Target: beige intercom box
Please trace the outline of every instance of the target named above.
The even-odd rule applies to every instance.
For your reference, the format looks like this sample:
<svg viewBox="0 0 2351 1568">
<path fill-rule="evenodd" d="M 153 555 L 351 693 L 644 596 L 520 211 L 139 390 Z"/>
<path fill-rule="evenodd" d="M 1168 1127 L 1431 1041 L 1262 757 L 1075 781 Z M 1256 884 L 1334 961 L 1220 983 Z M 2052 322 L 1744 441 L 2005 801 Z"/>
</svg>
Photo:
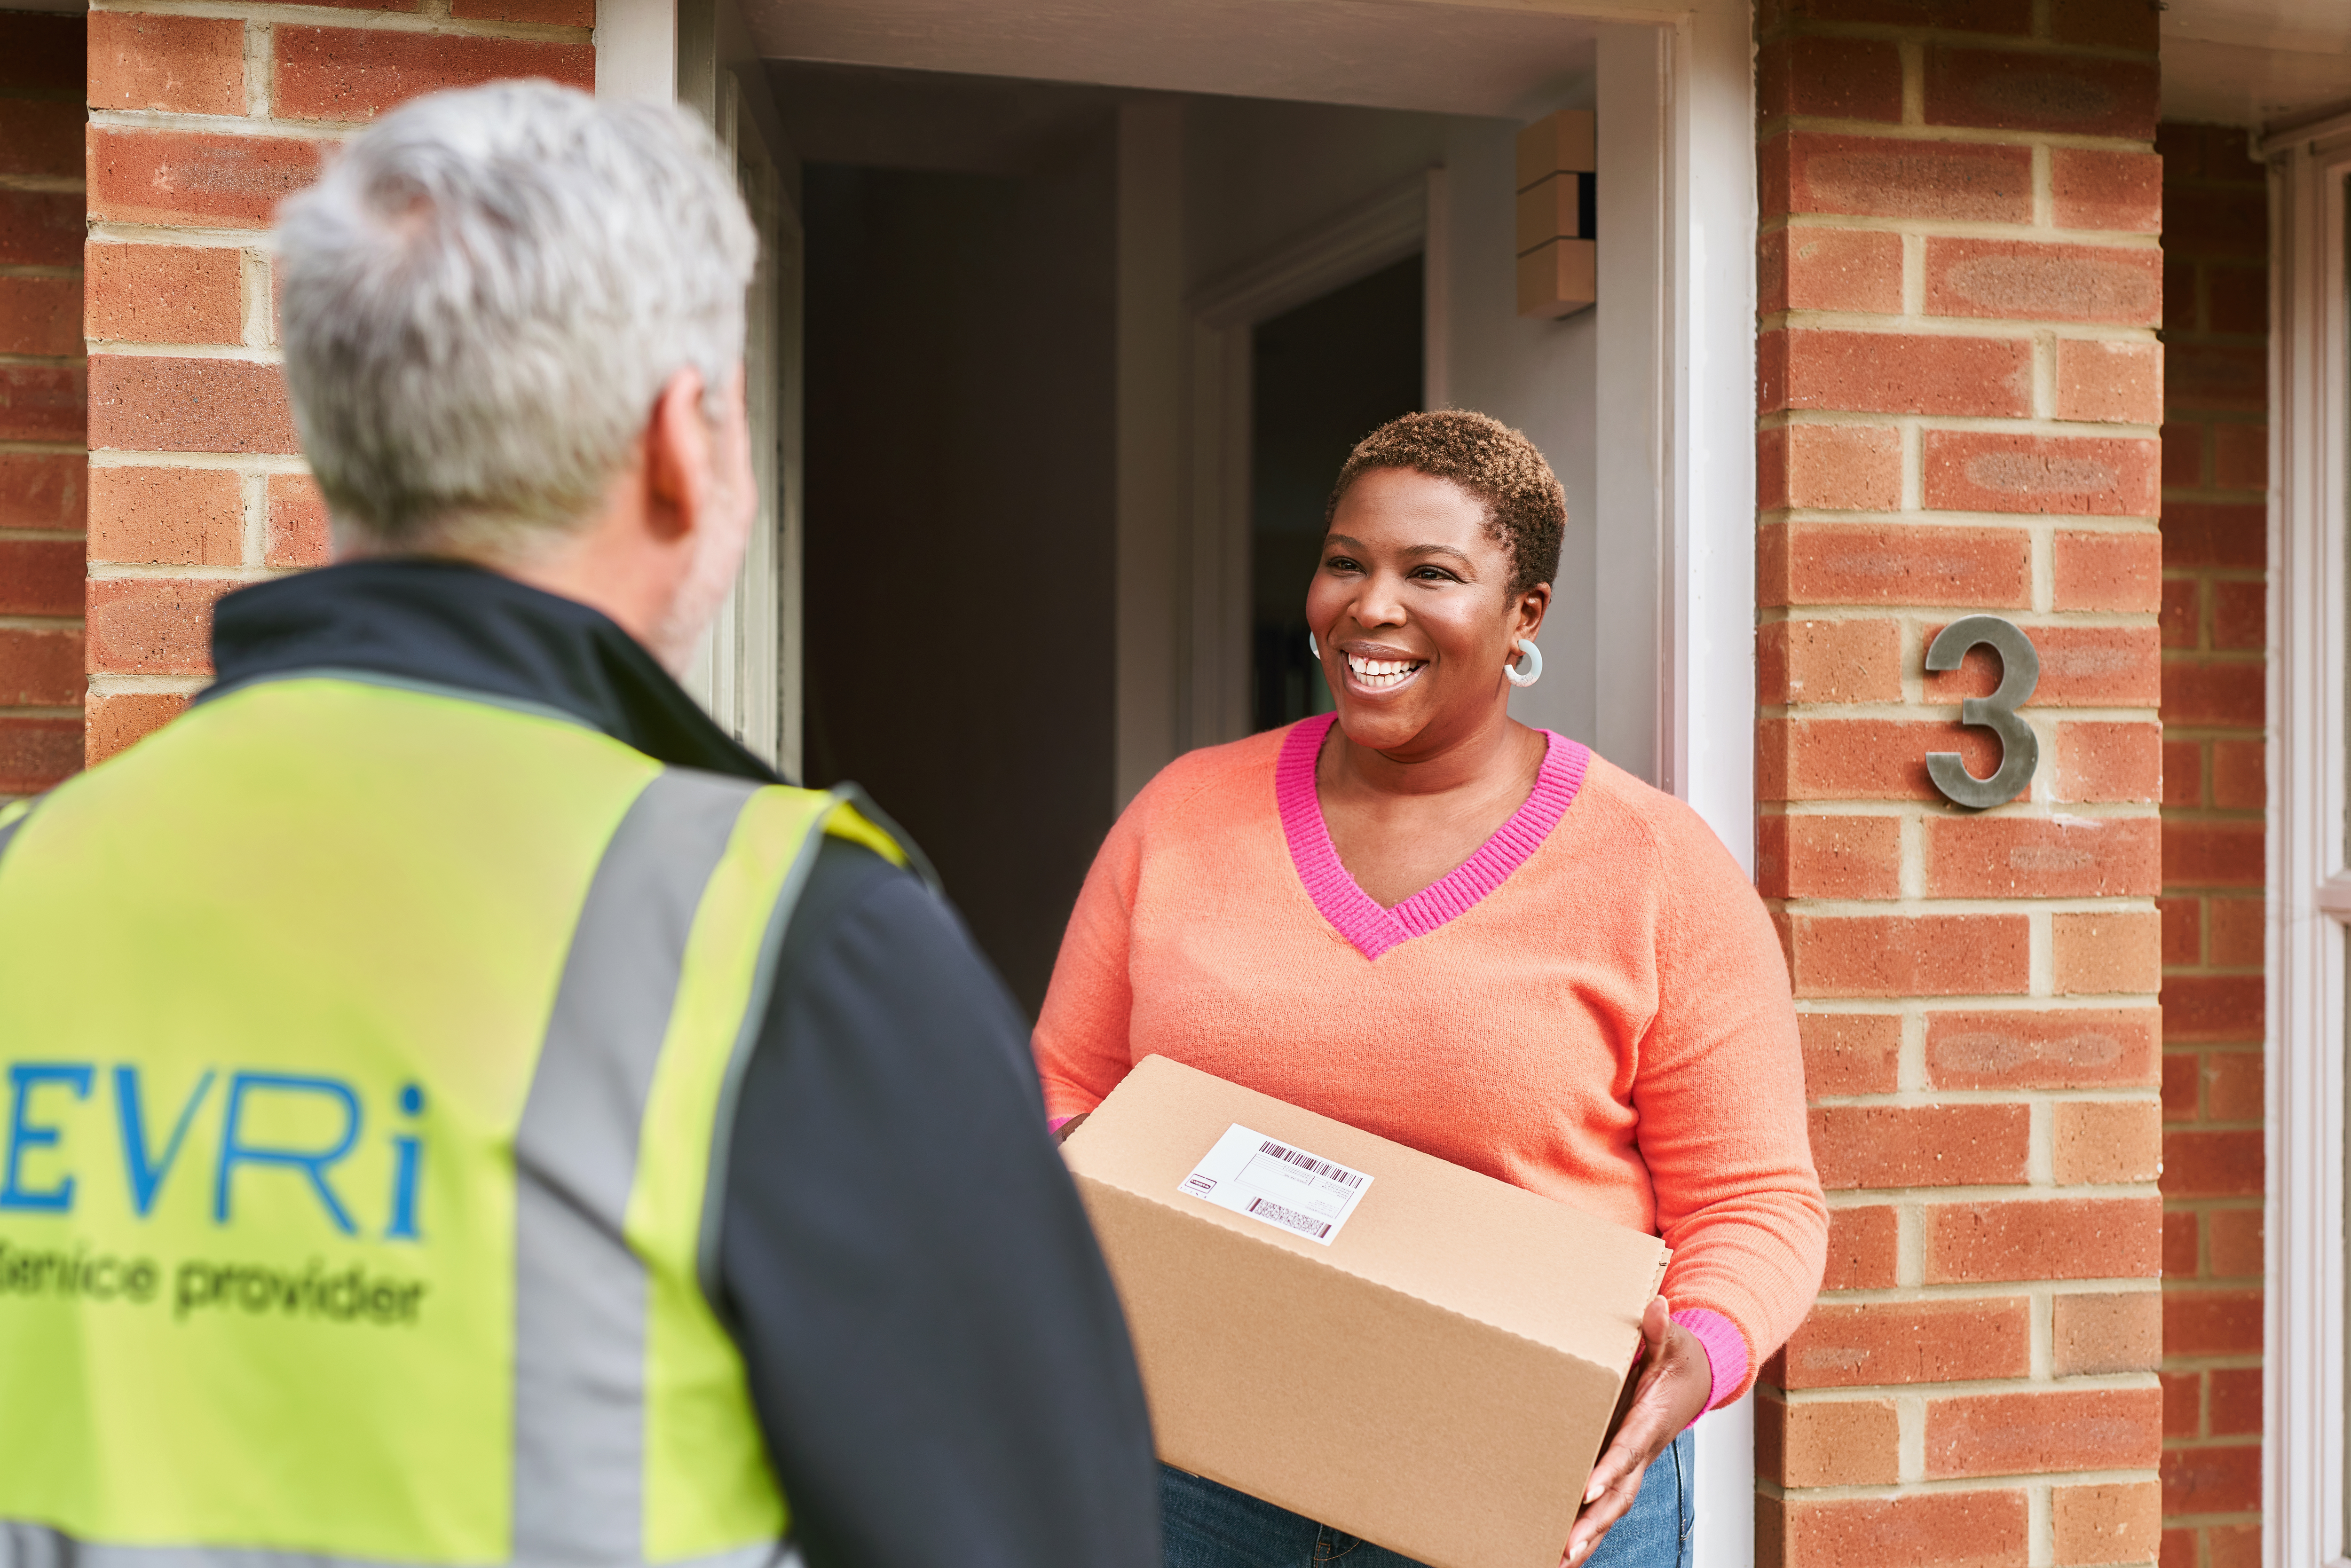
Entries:
<svg viewBox="0 0 2351 1568">
<path fill-rule="evenodd" d="M 1125 1306 L 1163 1459 L 1438 1568 L 1556 1568 L 1640 1344 L 1639 1319 L 1661 1281 L 1668 1253 L 1662 1241 L 1155 1055 L 1142 1062 L 1063 1145 Z"/>
</svg>

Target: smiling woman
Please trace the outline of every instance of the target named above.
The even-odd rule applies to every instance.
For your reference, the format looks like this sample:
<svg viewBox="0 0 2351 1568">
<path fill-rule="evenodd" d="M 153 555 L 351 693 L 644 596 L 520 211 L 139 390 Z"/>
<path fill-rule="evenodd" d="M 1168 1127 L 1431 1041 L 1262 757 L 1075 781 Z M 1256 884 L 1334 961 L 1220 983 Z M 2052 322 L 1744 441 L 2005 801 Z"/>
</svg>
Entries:
<svg viewBox="0 0 2351 1568">
<path fill-rule="evenodd" d="M 1729 853 L 1691 810 L 1561 736 L 1510 718 L 1510 681 L 1550 610 L 1565 511 L 1557 480 L 1526 437 L 1480 414 L 1410 414 L 1374 432 L 1342 467 L 1305 612 L 1337 711 L 1176 760 L 1135 798 L 1096 858 L 1066 935 L 1034 1040 L 1051 1116 L 1091 1111 L 1140 1059 L 1158 1053 L 1666 1239 L 1675 1256 L 1643 1325 L 1648 1353 L 1633 1406 L 1593 1475 L 1564 1561 L 1580 1568 L 1687 1568 L 1695 1521 L 1690 1423 L 1739 1395 L 1808 1310 L 1822 1275 L 1827 1220 L 1805 1134 L 1802 1067 L 1787 976 L 1764 908 Z M 1163 1472 L 1168 1568 L 1347 1561 L 1380 1568 L 1405 1560 L 1197 1476 Z"/>
</svg>

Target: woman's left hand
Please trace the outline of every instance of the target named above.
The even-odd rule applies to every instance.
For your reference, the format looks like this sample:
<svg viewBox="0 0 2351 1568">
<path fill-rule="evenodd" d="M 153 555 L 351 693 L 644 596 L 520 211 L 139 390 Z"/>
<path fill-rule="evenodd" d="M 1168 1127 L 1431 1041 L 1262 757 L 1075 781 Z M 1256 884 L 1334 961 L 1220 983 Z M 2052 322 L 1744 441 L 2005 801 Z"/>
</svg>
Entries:
<svg viewBox="0 0 2351 1568">
<path fill-rule="evenodd" d="M 1591 1474 L 1562 1566 L 1569 1568 L 1588 1559 L 1611 1527 L 1632 1507 L 1647 1468 L 1705 1408 L 1712 1392 L 1712 1365 L 1697 1335 L 1670 1320 L 1671 1304 L 1661 1296 L 1652 1299 L 1641 1323 L 1645 1344 L 1642 1369 L 1634 1399 L 1618 1431 Z"/>
</svg>

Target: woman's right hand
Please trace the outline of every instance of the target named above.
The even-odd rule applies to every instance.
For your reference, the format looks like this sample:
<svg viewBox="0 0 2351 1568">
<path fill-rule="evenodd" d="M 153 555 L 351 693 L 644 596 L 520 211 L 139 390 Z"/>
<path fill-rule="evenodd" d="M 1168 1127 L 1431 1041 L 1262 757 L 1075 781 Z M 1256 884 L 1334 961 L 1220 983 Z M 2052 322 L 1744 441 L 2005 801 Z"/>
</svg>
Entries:
<svg viewBox="0 0 2351 1568">
<path fill-rule="evenodd" d="M 1591 1474 L 1561 1568 L 1573 1568 L 1590 1557 L 1610 1528 L 1632 1507 L 1649 1465 L 1704 1411 L 1712 1393 L 1712 1368 L 1704 1345 L 1693 1333 L 1672 1321 L 1670 1302 L 1661 1295 L 1651 1301 L 1641 1323 L 1645 1343 L 1642 1370 L 1635 1396 L 1622 1425 Z"/>
</svg>

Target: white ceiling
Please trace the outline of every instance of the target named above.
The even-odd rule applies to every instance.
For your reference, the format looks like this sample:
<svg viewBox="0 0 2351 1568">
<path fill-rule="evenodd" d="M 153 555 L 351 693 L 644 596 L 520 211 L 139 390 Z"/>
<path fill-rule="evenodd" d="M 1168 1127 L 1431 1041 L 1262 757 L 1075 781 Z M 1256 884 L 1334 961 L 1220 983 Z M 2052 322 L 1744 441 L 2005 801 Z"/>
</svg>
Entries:
<svg viewBox="0 0 2351 1568">
<path fill-rule="evenodd" d="M 1447 7 L 1440 13 L 1409 0 L 1159 0 L 1139 5 L 1131 0 L 746 0 L 745 11 L 762 55 L 769 58 L 853 63 L 923 70 L 1464 114 L 1522 116 L 1540 111 L 1592 67 L 1594 35 L 1591 22 L 1529 10 Z"/>
<path fill-rule="evenodd" d="M 2163 117 L 2261 128 L 2300 119 L 2328 109 L 2351 106 L 2351 0 L 2169 0 L 2160 18 Z"/>
</svg>

